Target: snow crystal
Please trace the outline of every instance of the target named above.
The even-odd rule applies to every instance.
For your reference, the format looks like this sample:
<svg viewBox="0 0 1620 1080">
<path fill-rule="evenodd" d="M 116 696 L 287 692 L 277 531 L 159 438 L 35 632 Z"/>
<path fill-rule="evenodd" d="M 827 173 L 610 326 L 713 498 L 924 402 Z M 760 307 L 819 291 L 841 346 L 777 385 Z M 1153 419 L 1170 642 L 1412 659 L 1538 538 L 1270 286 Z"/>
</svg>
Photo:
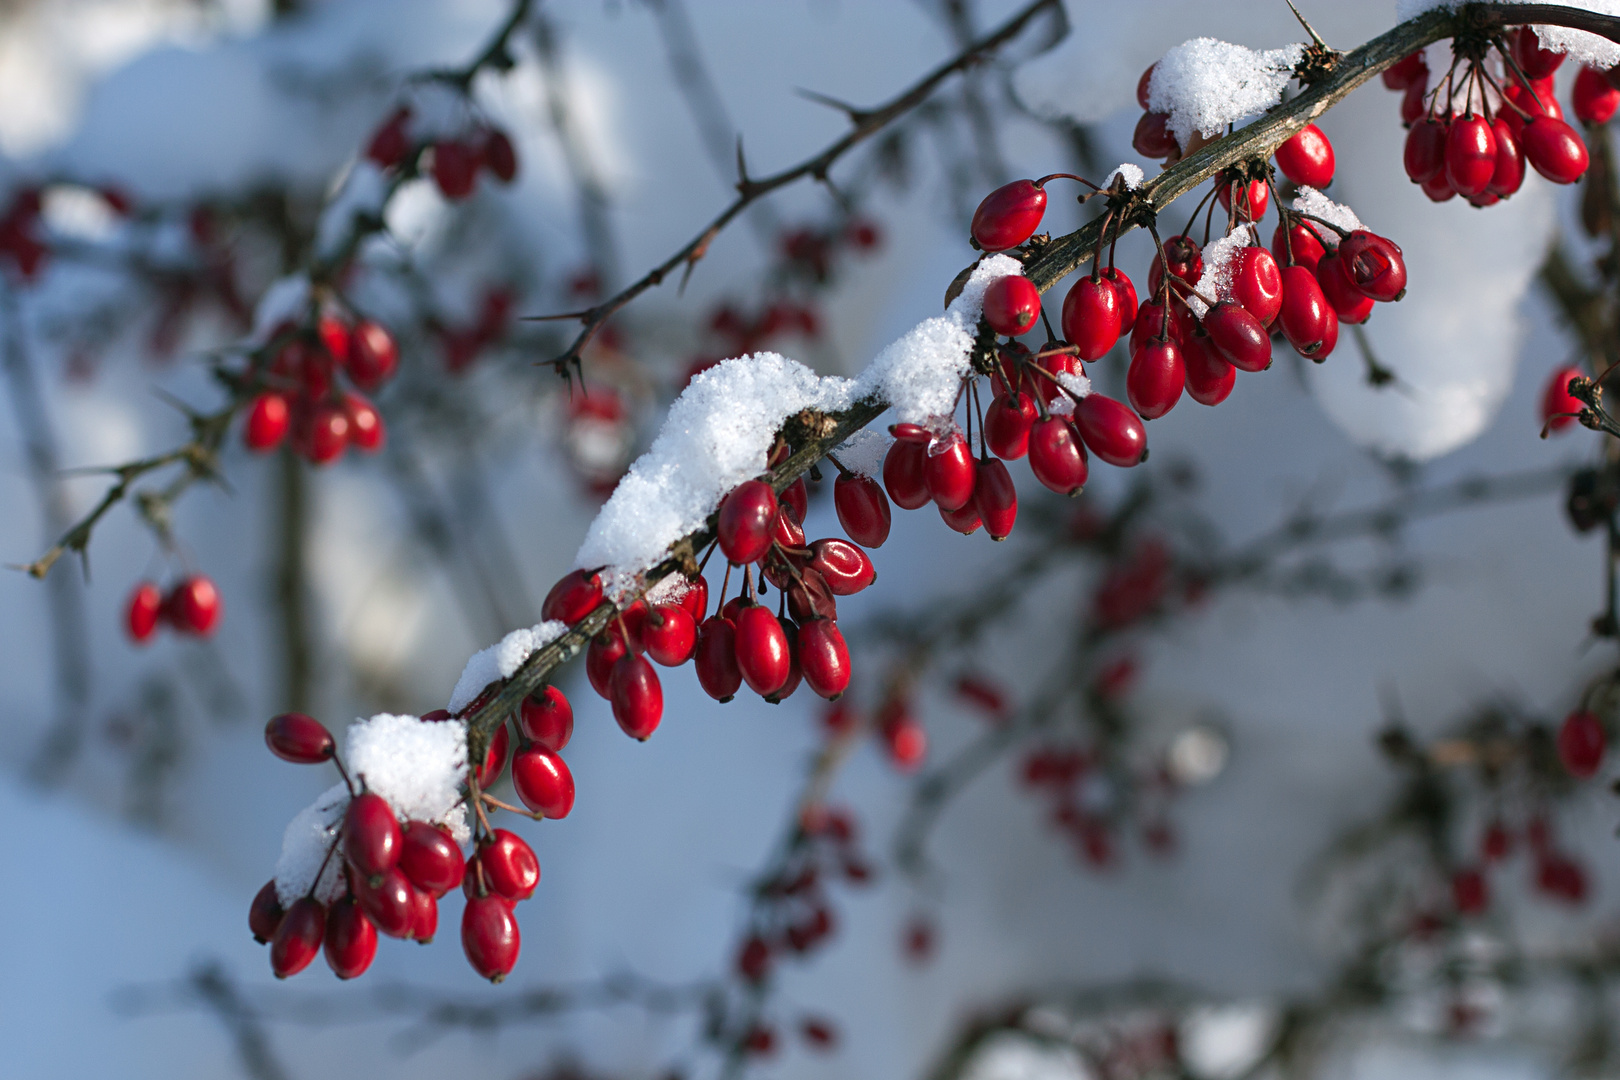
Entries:
<svg viewBox="0 0 1620 1080">
<path fill-rule="evenodd" d="M 832 451 L 844 467 L 855 473 L 874 479 L 881 476 L 882 464 L 895 439 L 885 431 L 868 427 L 860 430 Z"/>
<path fill-rule="evenodd" d="M 661 560 L 672 543 L 700 527 L 729 490 L 766 471 L 767 457 L 776 433 L 788 417 L 805 409 L 841 410 L 868 396 L 880 396 L 892 406 L 900 422 L 924 423 L 954 413 L 962 378 L 967 372 L 985 290 L 993 280 L 1022 271 L 1021 263 L 1009 256 L 995 255 L 983 259 L 945 313 L 923 321 L 885 349 L 856 380 L 820 376 L 802 364 L 771 352 L 726 360 L 696 376 L 673 404 L 651 448 L 634 462 L 592 524 L 574 562 L 575 567 L 602 567 L 609 595 L 621 595 L 635 585 L 638 576 Z"/>
<path fill-rule="evenodd" d="M 1606 69 L 1620 63 L 1620 45 L 1601 36 L 1567 27 L 1537 25 L 1535 29 L 1542 46 L 1550 51 L 1565 53 L 1576 62 Z M 1453 9 L 1477 0 L 1396 0 L 1396 14 L 1398 21 L 1405 21 L 1432 10 L 1444 8 Z M 1524 0 L 1529 3 L 1558 4 L 1620 18 L 1620 0 Z"/>
<path fill-rule="evenodd" d="M 458 840 L 466 839 L 465 809 L 460 805 L 467 772 L 466 727 L 455 721 L 431 721 L 404 715 L 380 714 L 351 724 L 347 733 L 345 762 L 354 780 L 386 799 L 402 820 L 410 819 L 447 824 Z"/>
<path fill-rule="evenodd" d="M 678 603 L 692 588 L 691 582 L 682 574 L 671 574 L 653 585 L 644 595 L 644 599 L 649 605 Z"/>
<path fill-rule="evenodd" d="M 1123 179 L 1125 188 L 1129 190 L 1135 190 L 1141 187 L 1145 179 L 1143 171 L 1139 166 L 1131 163 L 1122 163 L 1103 180 L 1101 186 L 1106 189 L 1111 187 L 1116 177 Z"/>
<path fill-rule="evenodd" d="M 291 321 L 297 322 L 302 320 L 310 298 L 310 283 L 306 276 L 300 273 L 286 276 L 275 281 L 266 289 L 254 313 L 252 338 L 256 341 L 262 342 L 267 341 L 281 324 Z"/>
<path fill-rule="evenodd" d="M 1300 186 L 1298 195 L 1291 205 L 1292 209 L 1325 220 L 1347 231 L 1360 230 L 1366 228 L 1358 217 L 1349 207 L 1335 202 L 1319 191 L 1308 186 Z M 1331 230 L 1318 228 L 1318 232 L 1328 250 L 1336 250 L 1340 237 Z"/>
<path fill-rule="evenodd" d="M 276 866 L 274 877 L 278 899 L 284 908 L 309 893 L 318 872 L 321 876 L 314 897 L 325 904 L 333 903 L 342 893 L 341 856 L 335 855 L 328 861 L 327 855 L 334 842 L 349 800 L 349 789 L 340 782 L 325 792 L 291 820 L 284 833 L 282 850 Z"/>
<path fill-rule="evenodd" d="M 1057 382 L 1076 399 L 1089 396 L 1092 391 L 1091 381 L 1086 375 L 1079 373 L 1059 372 L 1056 376 Z"/>
<path fill-rule="evenodd" d="M 388 183 L 382 170 L 367 158 L 353 164 L 336 194 L 330 199 L 320 218 L 317 229 L 316 251 L 321 258 L 329 257 L 340 249 L 355 227 L 355 218 L 378 218 L 382 213 L 388 192 Z"/>
<path fill-rule="evenodd" d="M 1208 138 L 1222 134 L 1227 125 L 1261 113 L 1280 102 L 1283 89 L 1293 77 L 1293 70 L 1304 54 L 1302 44 L 1261 52 L 1210 38 L 1196 38 L 1173 48 L 1160 59 L 1154 69 L 1149 88 L 1149 111 L 1169 114 L 1168 127 L 1182 147 L 1188 146 L 1194 131 Z"/>
<path fill-rule="evenodd" d="M 1240 226 L 1204 249 L 1202 253 L 1203 271 L 1196 287 L 1198 292 L 1217 301 L 1230 298 L 1232 289 L 1231 279 L 1235 260 L 1244 248 L 1252 244 L 1252 236 L 1247 226 Z M 1200 320 L 1210 308 L 1199 296 L 1189 294 L 1185 297 L 1189 308 Z"/>
<path fill-rule="evenodd" d="M 521 628 L 508 634 L 498 643 L 482 650 L 469 659 L 452 693 L 447 708 L 453 713 L 458 713 L 474 700 L 488 685 L 511 676 L 531 654 L 556 640 L 569 629 L 565 623 L 549 619 L 531 628 Z"/>
</svg>

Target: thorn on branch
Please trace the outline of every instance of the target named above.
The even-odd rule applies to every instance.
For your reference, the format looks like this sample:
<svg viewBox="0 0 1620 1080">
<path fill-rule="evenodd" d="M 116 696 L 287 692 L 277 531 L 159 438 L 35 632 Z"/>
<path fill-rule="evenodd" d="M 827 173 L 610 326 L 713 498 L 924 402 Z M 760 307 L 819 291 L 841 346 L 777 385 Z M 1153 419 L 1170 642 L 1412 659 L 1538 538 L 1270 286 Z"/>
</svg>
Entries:
<svg viewBox="0 0 1620 1080">
<path fill-rule="evenodd" d="M 839 99 L 804 88 L 795 88 L 795 93 L 814 103 L 821 104 L 845 114 L 854 126 L 860 126 L 874 115 L 870 110 L 861 109 Z"/>
</svg>

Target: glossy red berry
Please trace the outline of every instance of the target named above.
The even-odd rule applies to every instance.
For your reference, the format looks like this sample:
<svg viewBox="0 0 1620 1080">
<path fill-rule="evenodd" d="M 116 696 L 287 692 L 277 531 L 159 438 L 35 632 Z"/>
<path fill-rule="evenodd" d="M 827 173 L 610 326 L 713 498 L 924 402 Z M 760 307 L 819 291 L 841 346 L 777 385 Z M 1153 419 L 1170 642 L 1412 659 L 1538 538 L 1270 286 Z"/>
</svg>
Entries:
<svg viewBox="0 0 1620 1080">
<path fill-rule="evenodd" d="M 343 408 L 348 421 L 349 443 L 363 452 L 374 453 L 382 448 L 385 438 L 385 424 L 380 414 L 370 401 L 357 394 L 349 393 L 344 395 Z"/>
<path fill-rule="evenodd" d="M 661 684 L 655 671 L 644 657 L 626 654 L 613 667 L 610 700 L 614 717 L 623 731 L 633 738 L 644 741 L 656 730 L 662 718 L 663 698 Z"/>
<path fill-rule="evenodd" d="M 1569 392 L 1570 379 L 1586 377 L 1579 368 L 1567 367 L 1555 372 L 1549 381 L 1542 397 L 1541 406 L 1541 418 L 1548 430 L 1555 432 L 1563 430 L 1576 423 L 1578 414 L 1586 408 L 1585 404 Z"/>
<path fill-rule="evenodd" d="M 1427 75 L 1427 68 L 1424 53 L 1420 50 L 1401 59 L 1382 73 L 1382 81 L 1386 88 L 1392 90 L 1405 90 L 1414 80 Z"/>
<path fill-rule="evenodd" d="M 888 538 L 891 526 L 891 512 L 888 499 L 879 484 L 871 478 L 854 473 L 839 475 L 834 486 L 834 505 L 841 526 L 853 541 L 865 548 L 880 548 Z"/>
<path fill-rule="evenodd" d="M 897 438 L 886 454 L 882 472 L 884 486 L 889 498 L 903 509 L 916 510 L 930 501 L 926 475 L 927 459 L 927 444 Z"/>
<path fill-rule="evenodd" d="M 351 426 L 347 413 L 341 405 L 328 403 L 317 406 L 310 419 L 305 445 L 306 455 L 311 462 L 318 465 L 331 464 L 342 456 L 350 442 Z"/>
<path fill-rule="evenodd" d="M 434 143 L 432 173 L 436 184 L 445 198 L 454 201 L 466 198 L 473 192 L 481 156 L 476 149 L 463 142 L 452 140 L 442 140 Z"/>
<path fill-rule="evenodd" d="M 971 223 L 971 235 L 981 250 L 988 252 L 999 251 L 1018 246 L 1029 238 L 1040 224 L 1047 202 L 1046 191 L 1025 178 L 1005 185 L 988 194 L 976 210 Z"/>
<path fill-rule="evenodd" d="M 1122 309 L 1119 295 L 1112 282 L 1099 277 L 1096 281 L 1086 274 L 1072 285 L 1062 305 L 1061 326 L 1065 338 L 1077 347 L 1079 357 L 1086 361 L 1094 361 L 1107 353 L 1117 341 L 1122 331 Z"/>
<path fill-rule="evenodd" d="M 696 644 L 697 627 L 691 615 L 679 605 L 656 605 L 650 609 L 641 631 L 644 648 L 651 659 L 664 666 L 678 666 L 685 663 L 691 656 Z"/>
<path fill-rule="evenodd" d="M 925 452 L 924 474 L 929 496 L 942 510 L 959 510 L 971 500 L 976 468 L 975 459 L 964 437 L 958 432 L 952 431 L 929 446 Z"/>
<path fill-rule="evenodd" d="M 683 609 L 691 616 L 695 623 L 699 624 L 707 617 L 708 588 L 706 579 L 700 575 L 685 580 L 685 587 L 678 602 Z"/>
<path fill-rule="evenodd" d="M 630 651 L 623 638 L 611 630 L 596 634 L 587 649 L 586 660 L 586 672 L 591 686 L 600 697 L 608 700 L 611 696 L 611 680 L 615 665 Z"/>
<path fill-rule="evenodd" d="M 717 615 L 705 621 L 699 630 L 695 659 L 695 667 L 700 684 L 706 693 L 722 703 L 732 700 L 743 679 L 736 659 L 735 624 L 729 619 Z"/>
<path fill-rule="evenodd" d="M 459 848 L 447 832 L 437 826 L 421 821 L 411 821 L 404 827 L 399 867 L 415 888 L 435 897 L 442 896 L 461 884 L 465 868 L 465 860 Z"/>
<path fill-rule="evenodd" d="M 765 607 L 755 604 L 741 608 L 736 618 L 735 641 L 737 666 L 745 682 L 757 693 L 763 696 L 776 692 L 787 679 L 790 662 L 789 643 L 780 621 Z"/>
<path fill-rule="evenodd" d="M 760 480 L 751 480 L 745 482 L 729 493 L 721 503 L 717 532 L 721 550 L 733 564 L 746 564 L 760 561 L 770 549 L 773 525 L 778 507 L 778 500 L 770 485 Z"/>
<path fill-rule="evenodd" d="M 1254 317 L 1262 327 L 1269 327 L 1275 320 L 1280 310 L 1282 293 L 1280 270 L 1271 253 L 1260 247 L 1252 246 L 1242 249 L 1232 272 L 1232 298 Z"/>
<path fill-rule="evenodd" d="M 1018 508 L 1016 487 L 1004 463 L 994 458 L 987 458 L 979 463 L 975 487 L 973 506 L 988 534 L 994 540 L 1003 540 L 1011 533 L 1016 521 Z"/>
<path fill-rule="evenodd" d="M 1353 286 L 1346 273 L 1339 252 L 1329 252 L 1318 264 L 1316 276 L 1325 298 L 1343 323 L 1364 324 L 1374 308 L 1374 300 Z"/>
<path fill-rule="evenodd" d="M 347 897 L 333 905 L 327 915 L 324 936 L 324 949 L 327 963 L 338 978 L 347 980 L 357 977 L 367 970 L 375 958 L 378 938 L 376 927 L 361 909 L 354 897 Z"/>
<path fill-rule="evenodd" d="M 477 856 L 481 864 L 485 885 L 499 895 L 513 902 L 530 899 L 542 877 L 538 860 L 531 846 L 521 837 L 505 829 L 494 829 L 492 841 L 480 847 Z"/>
<path fill-rule="evenodd" d="M 1222 301 L 1209 310 L 1202 321 L 1203 327 L 1217 353 L 1238 369 L 1251 372 L 1264 371 L 1271 364 L 1271 340 L 1265 329 L 1258 319 L 1239 304 L 1229 301 Z"/>
<path fill-rule="evenodd" d="M 1223 210 L 1233 212 L 1234 191 L 1236 200 L 1236 216 L 1238 221 L 1257 221 L 1264 217 L 1269 204 L 1269 190 L 1264 180 L 1257 180 L 1219 182 L 1216 189 L 1218 200 Z"/>
<path fill-rule="evenodd" d="M 438 920 L 438 900 L 431 894 L 419 889 L 413 889 L 413 916 L 411 928 L 407 937 L 421 944 L 430 944 L 436 935 Z"/>
<path fill-rule="evenodd" d="M 1458 913 L 1466 916 L 1481 914 L 1488 907 L 1488 885 L 1485 876 L 1477 867 L 1461 868 L 1453 874 L 1452 883 L 1453 903 Z"/>
<path fill-rule="evenodd" d="M 778 704 L 792 696 L 802 681 L 802 673 L 799 662 L 798 640 L 799 628 L 791 618 L 782 620 L 784 632 L 787 638 L 789 649 L 789 661 L 788 674 L 782 685 L 772 692 L 763 696 L 770 704 Z"/>
<path fill-rule="evenodd" d="M 524 736 L 555 752 L 559 752 L 566 747 L 573 733 L 574 715 L 570 704 L 563 692 L 555 686 L 547 684 L 528 696 L 524 701 L 520 710 L 519 725 Z"/>
<path fill-rule="evenodd" d="M 255 896 L 250 906 L 249 917 L 249 927 L 255 941 L 260 944 L 265 944 L 273 938 L 284 917 L 285 913 L 280 903 L 274 878 L 263 886 Z"/>
<path fill-rule="evenodd" d="M 141 582 L 132 591 L 126 604 L 126 628 L 131 639 L 137 643 L 146 643 L 155 632 L 164 608 L 164 599 L 158 587 L 153 582 Z"/>
<path fill-rule="evenodd" d="M 1087 449 L 1105 462 L 1120 467 L 1130 467 L 1139 463 L 1146 455 L 1145 431 L 1140 420 L 1128 407 L 1114 399 L 1093 392 L 1078 402 L 1073 421 Z"/>
<path fill-rule="evenodd" d="M 278 393 L 268 392 L 257 395 L 250 404 L 243 432 L 244 442 L 249 449 L 258 452 L 266 452 L 278 446 L 287 435 L 291 422 L 291 407 L 286 397 Z"/>
<path fill-rule="evenodd" d="M 1558 184 L 1575 183 L 1585 172 L 1589 163 L 1588 151 L 1579 134 L 1564 121 L 1548 117 L 1538 117 L 1526 124 L 1520 134 L 1520 141 L 1527 160 L 1544 177 Z"/>
<path fill-rule="evenodd" d="M 942 520 L 949 528 L 963 535 L 973 535 L 982 525 L 976 505 L 971 501 L 956 510 L 950 512 L 940 507 L 939 512 Z"/>
<path fill-rule="evenodd" d="M 515 966 L 521 946 L 520 932 L 510 902 L 498 895 L 469 899 L 463 912 L 461 936 L 464 951 L 473 969 L 493 983 L 502 982 Z"/>
<path fill-rule="evenodd" d="M 571 625 L 583 618 L 599 605 L 603 596 L 599 574 L 576 569 L 558 581 L 549 592 L 542 606 L 542 619 L 555 620 Z"/>
<path fill-rule="evenodd" d="M 361 320 L 350 330 L 348 372 L 355 384 L 363 390 L 374 391 L 392 377 L 398 365 L 398 347 L 392 336 L 386 328 L 371 320 Z"/>
<path fill-rule="evenodd" d="M 1448 134 L 1447 124 L 1440 119 L 1425 118 L 1413 124 L 1407 133 L 1403 154 L 1403 164 L 1408 177 L 1413 183 L 1422 184 L 1442 174 L 1445 170 L 1447 158 Z"/>
<path fill-rule="evenodd" d="M 803 525 L 808 509 L 808 495 L 804 477 L 799 477 L 782 491 L 778 498 L 780 512 L 788 516 L 795 524 Z"/>
<path fill-rule="evenodd" d="M 1196 285 L 1203 272 L 1203 263 L 1200 246 L 1188 236 L 1178 235 L 1165 240 L 1163 246 L 1163 258 L 1155 256 L 1150 263 L 1149 278 L 1149 295 L 1159 297 L 1167 262 L 1170 274 L 1191 285 Z"/>
<path fill-rule="evenodd" d="M 364 792 L 352 799 L 345 814 L 342 832 L 345 858 L 361 877 L 372 878 L 385 873 L 399 862 L 403 846 L 403 832 L 392 808 L 384 798 L 372 792 Z"/>
<path fill-rule="evenodd" d="M 1568 714 L 1557 734 L 1557 747 L 1560 760 L 1567 772 L 1576 779 L 1587 779 L 1596 774 L 1600 767 L 1606 750 L 1606 737 L 1601 721 L 1594 712 L 1583 710 Z"/>
<path fill-rule="evenodd" d="M 1155 419 L 1169 412 L 1179 400 L 1183 390 L 1185 378 L 1184 365 L 1180 347 L 1172 340 L 1148 339 L 1140 349 L 1134 350 L 1127 371 L 1126 383 L 1128 398 L 1132 406 L 1144 419 Z"/>
<path fill-rule="evenodd" d="M 999 395 L 991 404 L 985 415 L 985 432 L 987 444 L 992 453 L 1005 460 L 1017 460 L 1027 453 L 1030 430 L 1037 417 L 1036 405 L 1029 396 L 1020 392 Z"/>
<path fill-rule="evenodd" d="M 533 744 L 519 752 L 513 757 L 512 768 L 513 783 L 522 802 L 532 811 L 554 819 L 566 817 L 573 807 L 575 795 L 575 784 L 570 770 L 559 755 L 537 744 Z"/>
<path fill-rule="evenodd" d="M 826 538 L 815 541 L 811 546 L 812 555 L 808 565 L 820 574 L 832 593 L 837 596 L 853 595 L 870 586 L 875 579 L 876 571 L 871 559 L 858 545 L 836 538 Z"/>
<path fill-rule="evenodd" d="M 1408 127 L 1421 119 L 1427 113 L 1427 73 L 1426 68 L 1423 77 L 1410 84 L 1403 95 L 1400 110 L 1401 123 Z"/>
<path fill-rule="evenodd" d="M 787 589 L 788 610 L 794 620 L 801 623 L 813 618 L 837 618 L 836 599 L 819 573 L 807 565 L 799 571 L 800 579 Z"/>
<path fill-rule="evenodd" d="M 1138 311 L 1138 297 L 1132 280 L 1121 270 L 1116 267 L 1110 267 L 1102 272 L 1103 279 L 1114 285 L 1120 304 L 1122 329 L 1133 325 Z"/>
<path fill-rule="evenodd" d="M 304 897 L 293 903 L 284 916 L 271 941 L 270 957 L 273 974 L 280 980 L 299 973 L 310 964 L 320 950 L 325 930 L 326 913 L 323 905 L 311 897 Z"/>
<path fill-rule="evenodd" d="M 827 700 L 836 700 L 847 688 L 851 675 L 851 664 L 847 646 L 834 620 L 819 618 L 809 620 L 799 627 L 797 638 L 797 659 L 803 679 L 813 692 Z"/>
<path fill-rule="evenodd" d="M 1620 106 L 1620 91 L 1611 85 L 1605 73 L 1584 64 L 1577 74 L 1573 89 L 1573 109 L 1576 116 L 1583 124 L 1600 125 L 1608 122 Z"/>
<path fill-rule="evenodd" d="M 491 736 L 484 760 L 477 772 L 477 781 L 482 789 L 487 790 L 495 784 L 505 767 L 510 741 L 509 728 L 503 722 Z"/>
<path fill-rule="evenodd" d="M 1496 161 L 1496 147 L 1492 127 L 1484 117 L 1470 114 L 1454 118 L 1447 133 L 1445 149 L 1445 168 L 1447 180 L 1457 193 L 1465 197 L 1472 197 L 1485 191 L 1494 176 Z"/>
<path fill-rule="evenodd" d="M 1133 131 L 1132 148 L 1147 158 L 1163 158 L 1179 153 L 1179 146 L 1168 126 L 1169 116 L 1163 113 L 1144 112 Z"/>
<path fill-rule="evenodd" d="M 1308 124 L 1279 147 L 1274 154 L 1277 165 L 1287 178 L 1296 184 L 1321 189 L 1331 184 L 1335 170 L 1335 155 L 1328 137 L 1314 124 Z"/>
<path fill-rule="evenodd" d="M 335 753 L 335 740 L 327 728 L 316 719 L 301 713 L 289 713 L 276 716 L 266 723 L 265 740 L 272 753 L 286 761 L 299 764 L 314 764 L 331 759 Z"/>
<path fill-rule="evenodd" d="M 481 149 L 483 163 L 502 184 L 510 184 L 515 178 L 519 167 L 514 147 L 506 133 L 498 129 L 490 129 L 485 136 Z"/>
<path fill-rule="evenodd" d="M 1345 275 L 1351 285 L 1375 301 L 1388 302 L 1400 300 L 1406 292 L 1407 273 L 1401 248 L 1390 240 L 1363 230 L 1356 230 L 1343 240 L 1338 250 Z"/>
<path fill-rule="evenodd" d="M 1029 456 L 1032 473 L 1040 483 L 1059 494 L 1074 495 L 1082 489 L 1088 478 L 1089 468 L 1085 450 L 1080 438 L 1069 418 L 1058 414 L 1052 414 L 1047 419 L 1038 421 L 1032 427 L 1029 440 Z"/>
<path fill-rule="evenodd" d="M 1328 331 L 1327 322 L 1331 310 L 1314 274 L 1299 265 L 1282 269 L 1284 296 L 1279 321 L 1287 340 L 1302 355 L 1313 358 L 1321 351 Z"/>
<path fill-rule="evenodd" d="M 1562 65 L 1564 54 L 1543 48 L 1534 27 L 1525 25 L 1510 35 L 1510 48 L 1513 58 L 1521 70 L 1531 79 L 1540 79 L 1551 75 Z"/>
<path fill-rule="evenodd" d="M 1297 219 L 1285 229 L 1281 223 L 1274 232 L 1271 247 L 1272 252 L 1280 268 L 1292 264 L 1304 266 L 1313 273 L 1320 258 L 1326 250 L 1316 230 L 1310 224 Z"/>
<path fill-rule="evenodd" d="M 1232 364 L 1219 354 L 1207 334 L 1199 333 L 1185 338 L 1182 347 L 1187 393 L 1198 403 L 1213 407 L 1225 400 L 1235 385 L 1236 370 Z"/>
<path fill-rule="evenodd" d="M 1488 191 L 1502 198 L 1506 198 L 1517 192 L 1522 184 L 1526 169 L 1526 160 L 1517 132 L 1499 115 L 1493 122 L 1493 131 L 1497 147 L 1496 164 Z"/>
<path fill-rule="evenodd" d="M 1136 100 L 1140 108 L 1144 110 L 1149 109 L 1151 79 L 1157 64 L 1155 63 L 1144 70 L 1139 79 L 1136 89 Z"/>
<path fill-rule="evenodd" d="M 1038 320 L 1041 308 L 1040 293 L 1033 283 L 1021 275 L 1010 274 L 991 282 L 984 294 L 982 308 L 984 319 L 997 334 L 1015 337 L 1028 332 Z"/>
<path fill-rule="evenodd" d="M 1455 197 L 1457 193 L 1451 186 L 1449 181 L 1442 170 L 1442 172 L 1419 186 L 1427 198 L 1436 203 L 1443 203 Z"/>
<path fill-rule="evenodd" d="M 164 609 L 172 625 L 181 632 L 199 636 L 209 636 L 218 625 L 222 610 L 222 602 L 217 589 L 210 579 L 201 575 L 194 575 L 184 579 L 172 589 L 164 601 Z"/>
</svg>

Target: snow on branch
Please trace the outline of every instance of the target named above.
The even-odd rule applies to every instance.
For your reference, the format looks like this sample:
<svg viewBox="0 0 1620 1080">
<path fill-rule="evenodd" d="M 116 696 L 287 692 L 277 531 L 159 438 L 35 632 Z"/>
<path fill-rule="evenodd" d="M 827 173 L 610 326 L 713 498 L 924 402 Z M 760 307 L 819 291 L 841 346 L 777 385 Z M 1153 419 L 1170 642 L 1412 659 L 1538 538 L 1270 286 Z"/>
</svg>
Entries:
<svg viewBox="0 0 1620 1080">
<path fill-rule="evenodd" d="M 1599 35 L 1570 27 L 1550 25 L 1536 25 L 1535 29 L 1542 46 L 1550 51 L 1567 54 L 1571 60 L 1606 70 L 1620 62 L 1620 45 Z M 1514 5 L 1551 5 L 1620 18 L 1620 0 L 1578 0 L 1560 3 L 1556 0 L 1512 0 Z M 1478 3 L 1482 0 L 1396 0 L 1396 15 L 1398 20 L 1405 21 L 1437 9 L 1456 10 L 1466 3 Z"/>
<path fill-rule="evenodd" d="M 1261 52 L 1208 37 L 1192 39 L 1170 50 L 1155 64 L 1149 87 L 1149 111 L 1168 114 L 1167 126 L 1183 149 L 1189 146 L 1193 133 L 1209 138 L 1221 135 L 1227 126 L 1259 114 L 1280 103 L 1282 91 L 1293 78 L 1295 68 L 1305 53 L 1302 44 Z"/>
</svg>

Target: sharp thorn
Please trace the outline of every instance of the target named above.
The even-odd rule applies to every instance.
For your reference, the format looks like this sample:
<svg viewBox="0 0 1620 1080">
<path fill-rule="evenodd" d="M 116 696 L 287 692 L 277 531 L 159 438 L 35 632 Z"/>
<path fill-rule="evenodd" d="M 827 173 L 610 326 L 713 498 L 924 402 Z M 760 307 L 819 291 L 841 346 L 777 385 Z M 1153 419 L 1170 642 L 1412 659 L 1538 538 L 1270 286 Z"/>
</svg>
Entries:
<svg viewBox="0 0 1620 1080">
<path fill-rule="evenodd" d="M 1292 0 L 1284 0 L 1296 18 L 1312 39 L 1314 43 L 1327 49 L 1326 43 L 1299 11 Z"/>
</svg>

